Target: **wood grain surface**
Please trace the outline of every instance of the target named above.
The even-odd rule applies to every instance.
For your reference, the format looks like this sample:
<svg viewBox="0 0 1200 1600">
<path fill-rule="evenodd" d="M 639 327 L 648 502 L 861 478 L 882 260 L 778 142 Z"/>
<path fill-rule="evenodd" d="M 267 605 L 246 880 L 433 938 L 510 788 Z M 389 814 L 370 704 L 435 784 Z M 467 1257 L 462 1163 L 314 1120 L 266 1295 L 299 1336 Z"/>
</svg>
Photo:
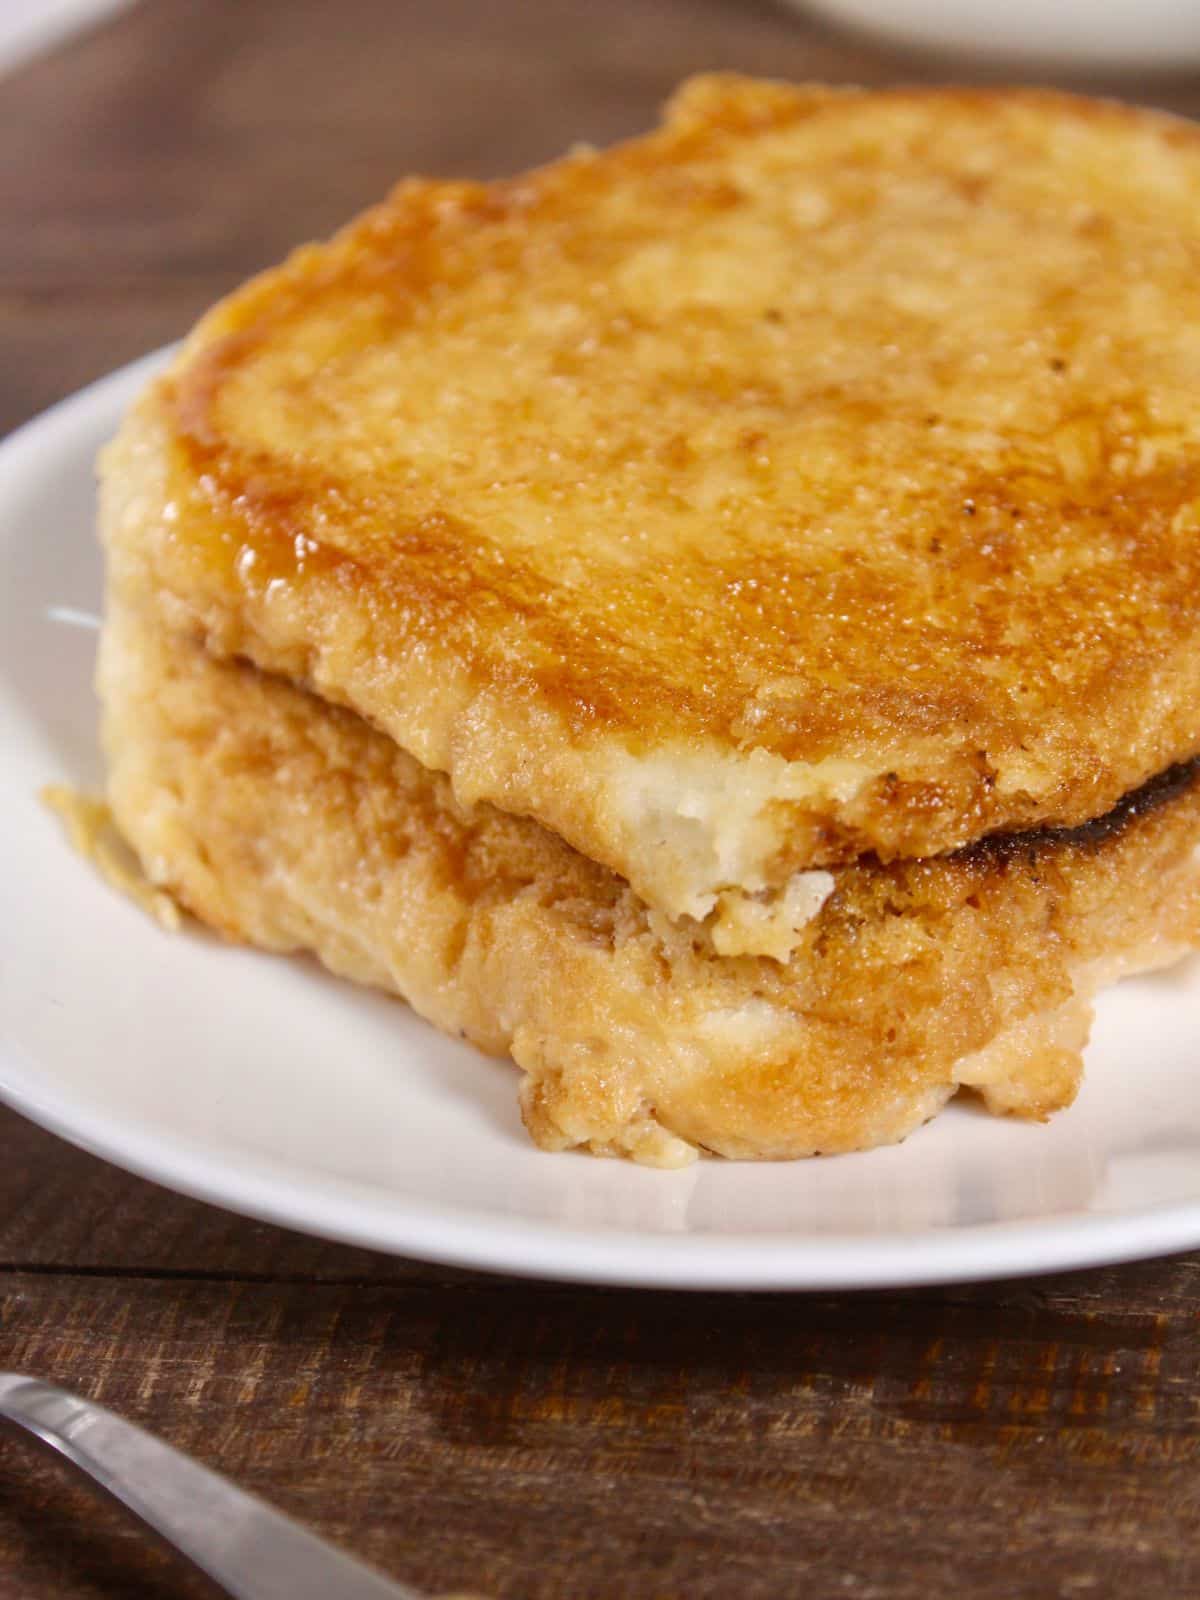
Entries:
<svg viewBox="0 0 1200 1600">
<path fill-rule="evenodd" d="M 840 1297 L 718 1296 L 586 1291 L 454 1273 L 303 1238 L 167 1195 L 0 1111 L 0 1366 L 49 1376 L 112 1405 L 386 1569 L 434 1592 L 463 1587 L 498 1598 L 718 1597 L 900 1600 L 962 1590 L 976 1600 L 1200 1595 L 1200 1257 L 975 1289 Z M 754 0 L 448 0 L 406 5 L 377 0 L 150 0 L 0 82 L 0 429 L 180 331 L 217 295 L 300 240 L 324 233 L 406 171 L 491 175 L 552 157 L 574 139 L 611 140 L 647 126 L 661 97 L 685 72 L 712 67 L 861 82 L 979 76 L 966 65 L 896 57 Z M 0 1600 L 162 1599 L 205 1593 L 120 1518 L 15 1440 L 0 1440 Z M 1200 115 L 1200 77 L 1084 85 Z"/>
</svg>

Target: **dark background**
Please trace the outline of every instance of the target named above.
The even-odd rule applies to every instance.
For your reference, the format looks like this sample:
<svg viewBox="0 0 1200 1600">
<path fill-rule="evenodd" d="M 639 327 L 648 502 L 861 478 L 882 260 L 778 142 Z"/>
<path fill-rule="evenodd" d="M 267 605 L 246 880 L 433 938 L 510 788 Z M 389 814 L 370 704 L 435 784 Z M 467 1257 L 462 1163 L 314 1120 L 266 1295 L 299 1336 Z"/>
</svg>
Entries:
<svg viewBox="0 0 1200 1600">
<path fill-rule="evenodd" d="M 655 1596 L 900 1600 L 963 1591 L 976 1600 L 1200 1594 L 1200 1256 L 998 1287 L 852 1297 L 698 1296 L 591 1291 L 454 1274 L 297 1237 L 181 1200 L 115 1171 L 0 1111 L 0 1365 L 57 1378 L 137 1419 L 392 1572 L 428 1588 L 534 1600 Z M 0 431 L 123 361 L 178 335 L 218 295 L 304 238 L 325 233 L 408 171 L 489 176 L 552 158 L 576 138 L 602 143 L 644 129 L 677 79 L 705 67 L 864 83 L 982 75 L 966 65 L 899 57 L 753 0 L 453 0 L 406 5 L 373 0 L 151 0 L 0 81 Z M 125 1523 L 16 1441 L 0 1443 L 0 1600 L 156 1599 L 200 1593 Z M 1079 85 L 1200 114 L 1200 75 Z"/>
</svg>

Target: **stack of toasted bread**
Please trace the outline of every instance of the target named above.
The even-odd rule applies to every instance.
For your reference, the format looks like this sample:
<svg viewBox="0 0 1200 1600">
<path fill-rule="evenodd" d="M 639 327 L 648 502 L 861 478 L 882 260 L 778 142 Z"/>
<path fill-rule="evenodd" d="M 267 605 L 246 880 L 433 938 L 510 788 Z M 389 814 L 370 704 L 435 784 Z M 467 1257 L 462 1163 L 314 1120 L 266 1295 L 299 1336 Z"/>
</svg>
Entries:
<svg viewBox="0 0 1200 1600">
<path fill-rule="evenodd" d="M 1200 934 L 1200 130 L 1148 113 L 1041 92 L 836 91 L 708 77 L 685 86 L 651 136 L 494 185 L 409 181 L 327 244 L 304 249 L 215 308 L 130 415 L 102 468 L 109 593 L 99 672 L 113 807 L 150 878 L 214 928 L 272 950 L 313 950 L 337 973 L 396 991 L 433 1022 L 519 1063 L 525 1121 L 536 1142 L 677 1165 L 699 1151 L 766 1159 L 863 1148 L 902 1138 L 966 1084 L 994 1109 L 1041 1117 L 1073 1098 L 1097 985 L 1177 958 Z"/>
</svg>

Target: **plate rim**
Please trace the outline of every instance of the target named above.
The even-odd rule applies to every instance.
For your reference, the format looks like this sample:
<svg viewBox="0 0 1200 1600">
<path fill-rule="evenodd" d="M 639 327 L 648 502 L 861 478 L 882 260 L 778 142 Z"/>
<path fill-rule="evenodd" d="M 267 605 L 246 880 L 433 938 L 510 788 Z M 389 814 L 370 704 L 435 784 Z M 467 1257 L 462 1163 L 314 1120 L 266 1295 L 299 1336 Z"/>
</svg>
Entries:
<svg viewBox="0 0 1200 1600">
<path fill-rule="evenodd" d="M 197 1200 L 266 1223 L 380 1253 L 454 1267 L 550 1281 L 644 1289 L 788 1292 L 868 1291 L 1017 1278 L 1121 1263 L 1193 1248 L 1200 1239 L 1200 1203 L 921 1230 L 882 1238 L 872 1233 L 762 1236 L 687 1234 L 664 1236 L 532 1221 L 439 1203 L 417 1204 L 400 1197 L 385 1208 L 356 1197 L 354 1184 L 328 1176 L 312 1195 L 271 1158 L 243 1156 L 239 1171 L 220 1167 L 200 1144 L 152 1127 L 139 1131 L 70 1096 L 27 1088 L 0 1075 L 0 1101 L 58 1137 L 137 1176 Z"/>
<path fill-rule="evenodd" d="M 227 1211 L 331 1240 L 430 1263 L 521 1277 L 613 1287 L 711 1291 L 817 1292 L 890 1289 L 993 1280 L 1110 1265 L 1200 1247 L 1200 1199 L 1104 1212 L 1069 1212 L 1053 1217 L 918 1229 L 906 1234 L 840 1233 L 788 1234 L 654 1234 L 540 1221 L 407 1198 L 371 1203 L 354 1183 L 327 1174 L 318 1189 L 307 1190 L 291 1169 L 264 1156 L 245 1154 L 236 1170 L 217 1161 L 211 1147 L 158 1125 L 134 1126 L 107 1115 L 87 1097 L 39 1080 L 39 1069 L 6 1051 L 0 1055 L 0 1102 L 58 1137 L 141 1178 Z M 94 427 L 97 414 L 126 403 L 146 379 L 166 365 L 177 345 L 150 352 L 68 395 L 0 439 L 0 476 L 24 453 L 44 449 L 58 430 Z"/>
</svg>

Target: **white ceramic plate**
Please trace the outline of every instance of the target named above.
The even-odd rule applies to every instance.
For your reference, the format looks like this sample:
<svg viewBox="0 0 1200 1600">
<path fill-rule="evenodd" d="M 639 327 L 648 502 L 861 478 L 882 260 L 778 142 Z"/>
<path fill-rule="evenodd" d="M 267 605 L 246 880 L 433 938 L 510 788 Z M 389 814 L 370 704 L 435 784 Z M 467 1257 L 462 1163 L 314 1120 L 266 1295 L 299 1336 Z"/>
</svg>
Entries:
<svg viewBox="0 0 1200 1600">
<path fill-rule="evenodd" d="M 1184 70 L 1200 56 L 1200 9 L 1190 0 L 1051 0 L 939 0 L 785 0 L 795 10 L 820 12 L 833 20 L 910 49 L 930 50 L 967 59 L 1129 73 L 1138 70 Z"/>
<path fill-rule="evenodd" d="M 197 932 L 169 936 L 103 883 L 69 848 L 36 794 L 47 781 L 99 785 L 90 678 L 101 572 L 93 535 L 93 456 L 159 358 L 150 358 L 71 399 L 0 445 L 0 1098 L 46 1126 L 133 1171 L 239 1212 L 400 1254 L 525 1274 L 631 1285 L 739 1288 L 831 1288 L 964 1280 L 1107 1262 L 1200 1245 L 1200 963 L 1125 986 L 1102 1001 L 1084 1089 L 1074 1108 L 1044 1126 L 1002 1121 L 956 1105 L 898 1149 L 776 1167 L 703 1162 L 676 1174 L 534 1150 L 518 1122 L 515 1071 L 442 1037 L 391 1000 L 338 983 L 312 964 L 227 947 Z"/>
</svg>

